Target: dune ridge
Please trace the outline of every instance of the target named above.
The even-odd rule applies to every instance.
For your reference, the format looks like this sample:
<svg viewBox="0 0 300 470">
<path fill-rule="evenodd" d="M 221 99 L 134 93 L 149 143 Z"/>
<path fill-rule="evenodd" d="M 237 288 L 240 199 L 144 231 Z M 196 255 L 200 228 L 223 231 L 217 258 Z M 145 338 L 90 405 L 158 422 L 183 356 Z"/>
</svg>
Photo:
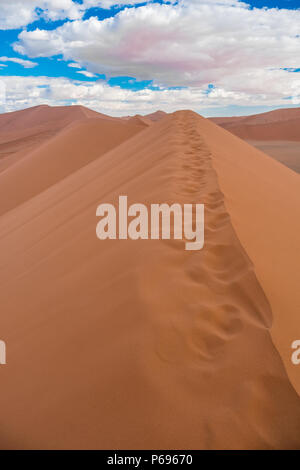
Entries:
<svg viewBox="0 0 300 470">
<path fill-rule="evenodd" d="M 31 128 L 37 126 L 47 125 L 48 128 L 51 123 L 56 128 L 61 128 L 61 127 L 77 120 L 81 120 L 85 118 L 102 118 L 112 120 L 118 119 L 94 111 L 79 105 L 69 106 L 56 106 L 40 105 L 34 107 L 2 114 L 0 114 L 0 132 L 14 132 Z"/>
<path fill-rule="evenodd" d="M 8 343 L 11 366 L 2 370 L 0 414 L 2 421 L 1 448 L 52 448 L 263 449 L 300 447 L 300 399 L 290 383 L 279 355 L 271 340 L 272 310 L 256 275 L 256 269 L 237 236 L 234 205 L 230 199 L 231 189 L 226 186 L 226 172 L 219 161 L 219 149 L 212 147 L 213 141 L 224 134 L 243 152 L 247 145 L 190 111 L 180 111 L 166 117 L 77 168 L 29 199 L 9 210 L 0 217 L 0 260 L 1 332 Z M 140 202 L 148 205 L 154 202 L 205 203 L 205 248 L 198 252 L 184 251 L 184 241 L 150 240 L 96 240 L 96 206 L 102 202 L 116 203 L 120 194 L 128 195 L 129 202 Z M 235 152 L 233 158 L 240 172 L 242 154 Z M 226 146 L 224 166 L 228 159 Z"/>
<path fill-rule="evenodd" d="M 220 126 L 228 130 L 239 137 L 245 140 L 260 140 L 265 141 L 272 140 L 279 141 L 283 140 L 292 141 L 300 141 L 299 124 L 300 126 L 300 108 L 288 108 L 286 109 L 279 109 L 264 113 L 247 116 L 225 117 L 210 118 L 211 121 Z"/>
<path fill-rule="evenodd" d="M 300 108 L 289 108 L 287 109 L 280 109 L 269 112 L 249 116 L 210 118 L 210 121 L 220 126 L 254 146 L 294 171 L 300 174 Z"/>
<path fill-rule="evenodd" d="M 291 362 L 291 343 L 300 337 L 299 315 L 300 303 L 300 274 L 299 270 L 300 260 L 299 244 L 300 222 L 300 176 L 296 173 L 221 128 L 216 132 L 215 126 L 208 121 L 202 121 L 201 130 L 212 151 L 214 165 L 218 174 L 220 186 L 225 195 L 226 206 L 231 216 L 232 223 L 241 242 L 254 264 L 257 277 L 265 292 L 271 305 L 274 317 L 274 323 L 272 329 L 272 337 L 283 359 L 290 378 L 298 393 L 300 394 L 299 370 Z"/>
<path fill-rule="evenodd" d="M 2 114 L 0 114 L 0 173 L 10 166 L 19 161 L 28 154 L 56 135 L 64 129 L 73 123 L 91 119 L 103 119 L 111 121 L 118 121 L 118 118 L 114 118 L 91 110 L 82 106 L 55 106 L 41 105 L 23 110 Z"/>
<path fill-rule="evenodd" d="M 264 123 L 263 124 L 245 123 L 244 121 L 233 124 L 222 124 L 223 127 L 231 132 L 235 135 L 245 140 L 270 141 L 282 140 L 295 141 L 300 141 L 300 131 L 299 133 L 300 118 L 288 121 Z"/>
<path fill-rule="evenodd" d="M 90 118 L 83 120 L 75 121 L 64 128 L 52 138 L 44 142 L 31 152 L 26 154 L 26 158 L 19 158 L 15 155 L 15 162 L 8 167 L 4 172 L 0 173 L 0 215 L 29 199 L 101 155 L 128 138 L 143 130 L 144 124 L 137 121 L 130 122 L 112 121 L 96 118 Z"/>
</svg>

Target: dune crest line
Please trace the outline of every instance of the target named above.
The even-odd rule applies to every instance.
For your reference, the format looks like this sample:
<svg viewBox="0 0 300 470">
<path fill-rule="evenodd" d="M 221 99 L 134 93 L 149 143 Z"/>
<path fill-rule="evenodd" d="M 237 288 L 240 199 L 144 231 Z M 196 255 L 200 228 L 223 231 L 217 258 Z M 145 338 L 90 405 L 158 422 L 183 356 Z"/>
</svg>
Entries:
<svg viewBox="0 0 300 470">
<path fill-rule="evenodd" d="M 236 235 L 213 162 L 214 152 L 207 136 L 207 125 L 215 138 L 219 128 L 190 111 L 179 111 L 137 132 L 130 132 L 128 138 L 83 164 L 80 148 L 77 156 L 81 166 L 64 166 L 61 177 L 45 179 L 42 190 L 0 216 L 0 288 L 1 304 L 0 331 L 9 351 L 9 364 L 3 368 L 0 410 L 3 428 L 0 444 L 4 448 L 196 449 L 245 449 L 300 448 L 300 399 L 290 383 L 279 355 L 272 342 L 270 331 L 272 316 L 270 305 L 257 278 L 251 261 Z M 138 201 L 147 206 L 157 202 L 205 205 L 205 246 L 199 251 L 184 251 L 184 240 L 110 240 L 100 243 L 95 234 L 95 209 L 101 201 L 116 205 L 120 194 L 127 194 L 129 204 Z M 52 164 L 59 162 L 61 154 L 57 151 Z"/>
</svg>

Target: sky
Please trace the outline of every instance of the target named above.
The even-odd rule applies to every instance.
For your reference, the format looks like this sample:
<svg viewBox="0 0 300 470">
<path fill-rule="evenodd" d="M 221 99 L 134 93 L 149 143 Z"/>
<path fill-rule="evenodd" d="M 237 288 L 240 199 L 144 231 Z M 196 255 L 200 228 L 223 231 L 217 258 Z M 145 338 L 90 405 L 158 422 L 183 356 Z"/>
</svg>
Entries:
<svg viewBox="0 0 300 470">
<path fill-rule="evenodd" d="M 0 0 L 0 112 L 8 112 L 42 104 L 55 105 L 83 105 L 103 113 L 118 116 L 150 113 L 159 109 L 170 112 L 180 109 L 191 109 L 205 116 L 224 116 L 252 114 L 278 108 L 300 106 L 300 0 L 157 0 L 141 2 L 136 0 L 79 0 Z"/>
</svg>

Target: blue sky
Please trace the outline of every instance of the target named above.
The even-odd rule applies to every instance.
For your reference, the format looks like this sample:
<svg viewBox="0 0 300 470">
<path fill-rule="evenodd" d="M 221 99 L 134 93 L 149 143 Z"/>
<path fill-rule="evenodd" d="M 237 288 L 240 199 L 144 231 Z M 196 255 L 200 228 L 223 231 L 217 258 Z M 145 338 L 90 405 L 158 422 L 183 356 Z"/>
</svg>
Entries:
<svg viewBox="0 0 300 470">
<path fill-rule="evenodd" d="M 297 0 L 249 0 L 247 3 L 256 8 L 261 8 L 265 7 L 270 8 L 276 8 L 295 9 L 299 8 L 299 1 Z"/>
<path fill-rule="evenodd" d="M 131 5 L 116 6 L 112 0 L 85 0 L 79 1 L 65 0 L 63 9 L 59 9 L 49 0 L 33 0 L 34 8 L 29 0 L 11 0 L 9 6 L 0 4 L 0 78 L 2 82 L 2 95 L 0 90 L 0 103 L 2 112 L 42 103 L 55 104 L 79 103 L 110 114 L 133 114 L 161 108 L 167 111 L 187 107 L 206 115 L 241 114 L 298 105 L 300 63 L 296 58 L 300 48 L 297 26 L 300 19 L 299 0 L 247 0 L 247 7 L 234 0 L 180 0 L 176 3 L 154 2 L 137 3 L 133 0 Z M 28 5 L 23 17 L 12 16 L 12 11 L 18 12 L 19 4 Z"/>
</svg>

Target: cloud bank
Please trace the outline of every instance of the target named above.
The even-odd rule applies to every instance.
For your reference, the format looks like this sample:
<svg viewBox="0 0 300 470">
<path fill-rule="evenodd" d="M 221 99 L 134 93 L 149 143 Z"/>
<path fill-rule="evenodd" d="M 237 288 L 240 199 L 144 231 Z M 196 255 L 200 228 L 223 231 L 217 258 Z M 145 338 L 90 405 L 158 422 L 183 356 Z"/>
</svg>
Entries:
<svg viewBox="0 0 300 470">
<path fill-rule="evenodd" d="M 133 5 L 145 3 L 140 0 L 82 0 L 81 4 L 71 0 L 0 0 L 0 29 L 5 30 L 22 28 L 32 23 L 40 18 L 50 21 L 65 20 L 65 19 L 72 20 L 82 18 L 84 14 L 89 8 L 98 7 L 105 9 L 109 9 L 114 6 Z"/>
<path fill-rule="evenodd" d="M 176 4 L 149 4 L 135 8 L 128 8 L 109 18 L 101 21 L 95 17 L 68 22 L 54 30 L 45 30 L 23 31 L 14 47 L 17 52 L 33 57 L 50 57 L 62 52 L 65 59 L 79 63 L 91 73 L 105 74 L 109 77 L 116 76 L 130 76 L 143 80 L 153 80 L 157 85 L 199 87 L 211 83 L 234 92 L 259 93 L 264 89 L 265 93 L 273 93 L 281 87 L 272 82 L 277 78 L 279 68 L 293 68 L 299 66 L 300 38 L 299 33 L 300 11 L 265 9 L 250 9 L 243 3 L 223 0 L 184 0 Z M 294 79 L 291 73 L 285 74 L 287 88 Z"/>
<path fill-rule="evenodd" d="M 233 105 L 242 106 L 278 106 L 298 104 L 300 92 L 300 74 L 292 71 L 299 67 L 300 37 L 299 31 L 300 10 L 268 9 L 251 9 L 246 3 L 235 0 L 181 0 L 163 4 L 152 2 L 140 5 L 138 0 L 118 1 L 119 5 L 133 5 L 103 20 L 93 17 L 84 20 L 84 11 L 94 6 L 109 8 L 118 4 L 112 0 L 83 0 L 82 4 L 68 0 L 13 0 L 9 3 L 0 0 L 0 18 L 4 8 L 8 12 L 20 7 L 20 15 L 6 15 L 7 24 L 16 21 L 25 24 L 39 15 L 49 20 L 68 19 L 63 25 L 52 29 L 22 30 L 14 46 L 14 50 L 24 56 L 24 67 L 34 66 L 30 58 L 63 56 L 70 67 L 82 69 L 76 73 L 91 79 L 97 78 L 97 74 L 105 74 L 107 78 L 120 76 L 133 77 L 139 80 L 153 80 L 156 90 L 150 87 L 140 91 L 125 90 L 117 87 L 110 87 L 104 82 L 85 83 L 68 79 L 48 79 L 41 77 L 31 80 L 32 86 L 46 88 L 31 88 L 31 102 L 50 99 L 58 103 L 64 102 L 70 92 L 70 100 L 81 100 L 81 103 L 103 112 L 120 113 L 129 113 L 135 108 L 139 112 L 162 108 L 168 111 L 185 107 L 200 111 L 202 106 L 208 107 Z M 8 85 L 9 89 L 22 87 L 16 78 Z M 24 82 L 23 90 L 30 85 Z M 20 97 L 19 103 L 25 100 Z M 59 82 L 62 90 L 58 90 Z"/>
<path fill-rule="evenodd" d="M 37 66 L 38 64 L 34 62 L 20 58 L 14 57 L 9 57 L 4 56 L 0 57 L 0 62 L 9 62 L 16 63 L 24 67 L 25 68 L 32 68 Z"/>
<path fill-rule="evenodd" d="M 203 88 L 198 87 L 179 89 L 162 88 L 153 90 L 148 88 L 136 91 L 109 86 L 105 81 L 101 80 L 94 82 L 83 82 L 79 80 L 70 80 L 66 78 L 32 77 L 14 77 L 2 77 L 0 81 L 0 88 L 6 89 L 6 112 L 42 104 L 57 105 L 80 104 L 100 112 L 116 116 L 123 115 L 146 114 L 161 109 L 167 112 L 171 112 L 181 109 L 191 109 L 201 114 L 203 109 L 209 110 L 206 114 L 213 115 L 215 109 L 232 105 L 253 107 L 268 106 L 283 106 L 289 102 L 271 95 L 269 99 L 262 93 L 251 97 L 245 93 L 228 91 L 222 88 L 211 89 L 209 93 Z M 300 92 L 298 96 L 294 95 L 293 105 L 300 104 Z M 283 72 L 278 74 L 278 81 L 285 80 L 279 77 Z M 298 83 L 298 91 L 300 88 Z"/>
</svg>

